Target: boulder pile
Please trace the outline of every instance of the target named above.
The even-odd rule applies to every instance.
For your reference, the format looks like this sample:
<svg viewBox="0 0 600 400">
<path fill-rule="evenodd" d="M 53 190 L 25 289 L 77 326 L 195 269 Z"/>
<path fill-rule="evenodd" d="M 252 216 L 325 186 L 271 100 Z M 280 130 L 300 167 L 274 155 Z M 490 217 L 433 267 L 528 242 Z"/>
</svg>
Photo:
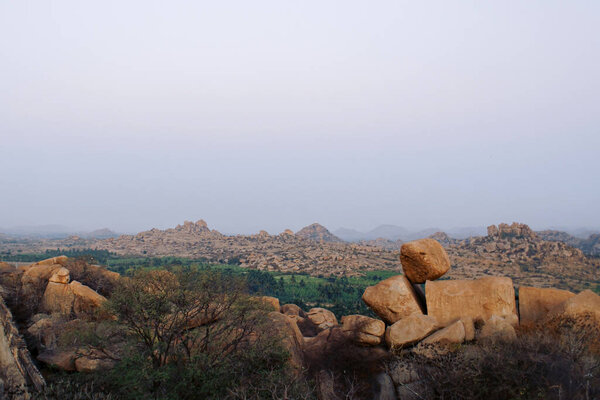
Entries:
<svg viewBox="0 0 600 400">
<path fill-rule="evenodd" d="M 384 346 L 389 349 L 417 348 L 429 345 L 449 345 L 472 341 L 515 340 L 517 325 L 539 323 L 557 316 L 589 313 L 596 314 L 600 318 L 600 296 L 588 290 L 576 295 L 568 291 L 548 288 L 521 287 L 517 296 L 512 280 L 507 277 L 487 277 L 471 280 L 439 280 L 450 268 L 450 262 L 445 250 L 437 241 L 429 238 L 402 244 L 400 259 L 404 274 L 386 279 L 371 287 L 367 287 L 362 297 L 364 301 L 380 319 L 359 315 L 343 316 L 340 326 L 334 314 L 324 308 L 313 308 L 306 313 L 294 304 L 282 305 L 280 312 L 290 317 L 289 322 L 296 325 L 303 336 L 297 342 L 309 353 L 322 352 L 342 340 L 349 340 L 360 347 L 374 349 Z"/>
<path fill-rule="evenodd" d="M 27 315 L 28 321 L 25 336 L 33 349 L 37 352 L 37 360 L 48 365 L 53 365 L 67 371 L 76 371 L 87 372 L 109 367 L 114 363 L 100 354 L 92 354 L 84 349 L 58 346 L 57 339 L 60 333 L 78 324 L 84 324 L 89 317 L 100 318 L 108 317 L 98 313 L 106 298 L 88 286 L 71 278 L 73 271 L 68 268 L 81 268 L 64 256 L 60 256 L 44 260 L 33 264 L 10 269 L 4 267 L 0 273 L 10 275 L 16 293 L 9 296 L 13 298 L 18 298 L 21 305 L 27 304 L 32 315 Z M 121 276 L 98 266 L 86 264 L 82 266 L 88 273 L 114 283 Z M 25 362 L 30 355 L 23 343 L 19 351 L 28 356 L 20 356 L 21 362 Z M 37 389 L 40 384 L 34 380 L 36 375 L 32 372 L 34 379 L 27 377 Z M 0 359 L 0 367 L 4 364 Z"/>
</svg>

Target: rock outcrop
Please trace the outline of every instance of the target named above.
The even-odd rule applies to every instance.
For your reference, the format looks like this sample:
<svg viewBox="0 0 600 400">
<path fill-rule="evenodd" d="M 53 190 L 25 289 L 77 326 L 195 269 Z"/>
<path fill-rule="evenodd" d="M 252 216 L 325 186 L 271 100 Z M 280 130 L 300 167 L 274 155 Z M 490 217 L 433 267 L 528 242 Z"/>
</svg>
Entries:
<svg viewBox="0 0 600 400">
<path fill-rule="evenodd" d="M 102 296 L 92 289 L 76 281 L 70 282 L 70 273 L 66 268 L 62 267 L 55 271 L 53 275 L 49 278 L 42 300 L 42 306 L 43 310 L 49 313 L 59 313 L 67 315 L 73 313 L 78 316 L 82 316 L 91 313 L 100 308 L 102 304 L 106 301 L 106 297 Z"/>
<path fill-rule="evenodd" d="M 396 322 L 387 328 L 385 338 L 387 345 L 392 348 L 397 347 L 401 347 L 414 344 L 422 340 L 434 331 L 438 326 L 437 322 L 435 318 L 427 315 L 413 314 Z"/>
<path fill-rule="evenodd" d="M 355 342 L 362 345 L 373 346 L 381 343 L 385 332 L 385 324 L 383 321 L 360 315 L 351 315 L 342 317 L 342 330 Z"/>
<path fill-rule="evenodd" d="M 317 307 L 318 308 L 312 308 L 307 314 L 309 320 L 320 329 L 327 329 L 332 327 L 338 325 L 337 317 L 330 311 L 326 309 Z"/>
<path fill-rule="evenodd" d="M 429 336 L 420 343 L 427 344 L 454 344 L 463 343 L 465 340 L 465 329 L 462 320 L 458 320 L 453 323 Z"/>
<path fill-rule="evenodd" d="M 381 318 L 386 322 L 391 324 L 405 317 L 415 314 L 422 314 L 423 310 L 418 297 L 413 287 L 406 277 L 402 275 L 398 275 L 384 280 L 373 286 L 367 287 L 362 297 L 363 301 Z"/>
<path fill-rule="evenodd" d="M 328 230 L 323 226 L 317 223 L 314 223 L 303 228 L 296 233 L 296 236 L 306 239 L 315 241 L 320 242 L 344 242 L 334 235 Z"/>
<path fill-rule="evenodd" d="M 45 385 L 45 381 L 32 360 L 25 342 L 19 333 L 13 321 L 12 314 L 6 306 L 2 297 L 0 295 L 0 380 L 3 384 L 0 393 L 0 398 L 27 398 L 30 391 L 35 390 L 41 390 Z"/>
<path fill-rule="evenodd" d="M 403 270 L 406 276 L 412 283 L 417 284 L 425 283 L 428 280 L 434 280 L 444 275 L 450 269 L 450 260 L 445 250 L 435 239 L 422 239 L 402 244 L 400 257 Z"/>
<path fill-rule="evenodd" d="M 595 315 L 597 322 L 600 322 L 600 296 L 590 290 L 586 290 L 568 299 L 554 308 L 550 314 L 554 316 L 560 315 L 565 316 L 576 317 L 579 315 L 583 315 L 588 314 Z"/>
<path fill-rule="evenodd" d="M 504 277 L 487 277 L 474 280 L 459 280 L 427 281 L 425 288 L 428 315 L 433 316 L 443 326 L 462 317 L 469 317 L 476 321 L 485 321 L 493 315 L 504 317 L 510 315 L 516 316 L 516 304 L 514 287 L 511 279 Z"/>
<path fill-rule="evenodd" d="M 534 323 L 543 320 L 548 314 L 552 310 L 562 303 L 575 295 L 575 294 L 569 291 L 551 288 L 538 288 L 521 286 L 519 289 L 519 311 L 521 323 L 526 324 Z"/>
</svg>

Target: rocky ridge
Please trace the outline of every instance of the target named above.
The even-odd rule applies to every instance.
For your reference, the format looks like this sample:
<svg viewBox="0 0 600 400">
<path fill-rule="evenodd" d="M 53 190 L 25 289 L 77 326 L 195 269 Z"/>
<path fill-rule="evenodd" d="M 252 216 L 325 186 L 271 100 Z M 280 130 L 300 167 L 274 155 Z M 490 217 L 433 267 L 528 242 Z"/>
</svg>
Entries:
<svg viewBox="0 0 600 400">
<path fill-rule="evenodd" d="M 600 260 L 588 257 L 580 250 L 561 242 L 546 241 L 541 238 L 525 224 L 514 223 L 510 225 L 506 224 L 493 225 L 488 228 L 488 236 L 474 237 L 461 241 L 446 241 L 445 247 L 450 257 L 453 267 L 450 276 L 454 278 L 464 278 L 468 279 L 493 275 L 508 275 L 518 283 L 537 286 L 584 289 L 592 282 L 597 282 L 600 278 Z"/>
<path fill-rule="evenodd" d="M 310 225 L 303 228 L 296 233 L 298 237 L 315 241 L 320 242 L 343 242 L 342 240 L 334 235 L 328 230 L 323 226 L 317 223 L 314 223 Z"/>
<path fill-rule="evenodd" d="M 210 230 L 203 220 L 194 223 L 187 222 L 172 229 L 162 230 L 154 229 L 134 235 L 123 235 L 117 238 L 93 242 L 93 247 L 125 255 L 165 256 L 174 255 L 185 257 L 204 259 L 212 262 L 237 263 L 244 267 L 262 270 L 292 272 L 301 272 L 329 275 L 355 274 L 362 270 L 379 269 L 397 269 L 398 253 L 386 250 L 378 247 L 332 241 L 334 236 L 314 225 L 306 228 L 295 234 L 288 230 L 278 235 L 270 235 L 264 231 L 254 235 L 244 235 L 226 236 L 215 230 Z M 74 244 L 73 247 L 84 246 Z"/>
</svg>

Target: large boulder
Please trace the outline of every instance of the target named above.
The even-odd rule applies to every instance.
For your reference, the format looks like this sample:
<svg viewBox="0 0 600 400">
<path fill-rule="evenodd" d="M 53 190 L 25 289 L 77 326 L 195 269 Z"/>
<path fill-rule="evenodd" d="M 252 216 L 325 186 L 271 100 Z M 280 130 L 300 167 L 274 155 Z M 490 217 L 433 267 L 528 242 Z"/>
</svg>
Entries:
<svg viewBox="0 0 600 400">
<path fill-rule="evenodd" d="M 405 275 L 411 282 L 417 284 L 424 283 L 428 280 L 434 280 L 444 275 L 450 269 L 450 260 L 445 250 L 440 243 L 433 239 L 428 238 L 409 242 L 402 245 L 400 258 Z"/>
<path fill-rule="evenodd" d="M 65 371 L 76 371 L 75 360 L 77 356 L 77 352 L 76 349 L 64 349 L 62 350 L 47 350 L 39 354 L 37 357 L 38 360 L 48 365 L 53 366 Z"/>
<path fill-rule="evenodd" d="M 430 336 L 424 339 L 421 343 L 426 344 L 456 344 L 461 343 L 465 341 L 465 331 L 463 323 L 461 320 L 458 320 L 446 327 L 436 332 Z"/>
<path fill-rule="evenodd" d="M 49 282 L 43 295 L 41 305 L 44 312 L 51 313 L 58 313 L 68 315 L 73 311 L 73 305 L 75 300 L 75 296 L 70 285 L 68 284 L 53 282 Z"/>
<path fill-rule="evenodd" d="M 316 326 L 321 329 L 326 329 L 338 325 L 337 317 L 330 311 L 326 309 L 317 307 L 318 308 L 312 308 L 308 313 L 308 319 Z"/>
<path fill-rule="evenodd" d="M 562 303 L 575 295 L 575 294 L 569 291 L 552 288 L 543 288 L 527 287 L 521 286 L 519 289 L 519 310 L 521 323 L 534 323 L 543 320 L 548 314 L 552 310 Z"/>
<path fill-rule="evenodd" d="M 502 317 L 513 316 L 516 320 L 516 305 L 514 288 L 511 279 L 506 277 L 486 277 L 475 280 L 459 280 L 427 281 L 425 286 L 428 315 L 434 316 L 440 325 L 444 326 L 462 317 L 469 317 L 476 321 L 484 321 L 495 315 Z"/>
<path fill-rule="evenodd" d="M 116 361 L 109 358 L 101 352 L 93 350 L 89 351 L 85 351 L 81 352 L 75 360 L 74 364 L 76 371 L 88 373 L 93 372 L 110 369 L 116 364 Z"/>
<path fill-rule="evenodd" d="M 350 315 L 342 317 L 342 330 L 357 343 L 363 345 L 376 345 L 380 344 L 385 332 L 385 324 L 383 321 L 365 316 L 359 315 Z"/>
<path fill-rule="evenodd" d="M 600 322 L 600 296 L 590 290 L 586 290 L 568 299 L 554 308 L 551 313 L 551 316 L 560 316 L 558 315 L 573 317 L 584 314 L 588 314 L 595 315 L 596 320 Z"/>
<path fill-rule="evenodd" d="M 284 347 L 290 354 L 290 364 L 297 369 L 301 368 L 303 363 L 302 348 L 304 340 L 301 332 L 293 319 L 276 311 L 268 312 L 268 317 L 270 321 L 270 326 L 276 334 L 280 335 L 281 342 Z"/>
<path fill-rule="evenodd" d="M 257 299 L 261 302 L 261 303 L 268 307 L 273 309 L 273 311 L 275 311 L 279 312 L 280 310 L 280 304 L 279 299 L 271 296 L 262 296 Z"/>
<path fill-rule="evenodd" d="M 54 271 L 47 284 L 43 295 L 41 304 L 44 311 L 51 313 L 58 313 L 68 315 L 73 312 L 78 316 L 91 313 L 98 309 L 106 300 L 106 298 L 87 286 L 83 285 L 77 281 L 73 281 L 69 283 L 70 277 L 69 271 L 65 267 L 60 267 Z"/>
<path fill-rule="evenodd" d="M 34 294 L 34 292 L 43 291 L 46 284 L 56 271 L 64 267 L 67 263 L 68 259 L 64 256 L 60 256 L 45 260 L 39 262 L 23 268 L 23 272 L 21 279 L 23 289 L 26 295 Z"/>
<path fill-rule="evenodd" d="M 4 262 L 0 262 L 0 274 L 7 273 L 12 273 L 16 271 L 16 269 L 14 265 Z"/>
<path fill-rule="evenodd" d="M 435 330 L 437 326 L 437 322 L 435 318 L 427 315 L 417 314 L 413 314 L 398 321 L 387 328 L 385 336 L 386 342 L 391 348 L 411 345 L 423 339 Z"/>
<path fill-rule="evenodd" d="M 83 285 L 79 281 L 74 281 L 69 284 L 75 297 L 73 305 L 73 310 L 76 315 L 80 316 L 86 314 L 92 313 L 101 307 L 106 300 L 106 298 L 87 286 Z"/>
<path fill-rule="evenodd" d="M 296 316 L 301 317 L 306 319 L 307 315 L 300 307 L 295 304 L 286 304 L 282 306 L 281 307 L 281 312 L 289 316 Z"/>
<path fill-rule="evenodd" d="M 402 275 L 398 275 L 384 280 L 373 286 L 367 287 L 362 297 L 363 301 L 381 318 L 387 323 L 392 324 L 403 318 L 413 314 L 424 314 L 416 292 L 406 277 Z"/>
</svg>

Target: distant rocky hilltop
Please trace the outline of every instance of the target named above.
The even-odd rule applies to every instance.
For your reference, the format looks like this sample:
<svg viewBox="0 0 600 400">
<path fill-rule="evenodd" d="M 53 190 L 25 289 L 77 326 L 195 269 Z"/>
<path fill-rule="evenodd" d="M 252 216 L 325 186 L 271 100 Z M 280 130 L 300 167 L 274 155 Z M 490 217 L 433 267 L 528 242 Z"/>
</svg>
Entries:
<svg viewBox="0 0 600 400">
<path fill-rule="evenodd" d="M 585 254 L 591 256 L 600 257 L 600 233 L 592 234 L 587 238 L 582 238 L 573 236 L 565 232 L 552 230 L 546 230 L 544 231 L 536 232 L 539 237 L 547 241 L 561 242 L 580 249 Z"/>
<path fill-rule="evenodd" d="M 9 251 L 13 253 L 42 253 L 48 250 L 97 248 L 123 255 L 157 257 L 162 256 L 178 256 L 204 260 L 208 262 L 234 263 L 253 269 L 322 275 L 354 275 L 366 270 L 396 270 L 400 268 L 399 255 L 404 242 L 380 238 L 356 243 L 343 242 L 320 224 L 313 224 L 300 230 L 295 234 L 289 229 L 277 235 L 271 235 L 265 231 L 252 235 L 225 235 L 209 228 L 205 220 L 187 222 L 174 228 L 163 230 L 157 229 L 102 240 L 71 237 L 62 240 L 0 239 L 0 253 Z M 456 239 L 443 232 L 437 232 L 429 236 L 445 246 L 453 266 L 449 277 L 471 279 L 493 275 L 508 275 L 518 283 L 543 287 L 556 287 L 574 290 L 584 289 L 600 283 L 600 259 L 588 256 L 580 249 L 558 240 L 569 239 L 561 234 L 536 233 L 526 224 L 515 223 L 488 226 L 487 236 L 470 237 L 463 240 Z M 589 248 L 594 249 L 599 244 L 597 237 L 595 242 L 587 241 Z"/>
<path fill-rule="evenodd" d="M 475 237 L 461 241 L 451 240 L 444 242 L 440 234 L 435 238 L 445 245 L 455 267 L 451 276 L 472 277 L 501 274 L 510 276 L 516 280 L 525 280 L 527 284 L 532 284 L 543 287 L 556 286 L 560 287 L 583 288 L 590 282 L 596 282 L 600 277 L 600 260 L 588 257 L 579 249 L 564 243 L 544 240 L 527 225 L 518 223 L 509 224 L 493 225 L 489 227 L 487 236 Z"/>
<path fill-rule="evenodd" d="M 255 269 L 329 275 L 355 274 L 362 270 L 385 269 L 398 269 L 398 253 L 379 247 L 345 243 L 317 223 L 302 229 L 295 234 L 289 229 L 278 235 L 271 235 L 264 231 L 254 235 L 242 235 L 226 236 L 215 230 L 210 230 L 205 221 L 200 220 L 194 223 L 189 221 L 174 228 L 164 230 L 154 229 L 133 235 L 123 235 L 119 237 L 93 242 L 71 243 L 73 247 L 92 247 L 126 255 L 165 256 L 178 256 L 202 259 L 213 262 L 238 263 L 242 266 Z"/>
<path fill-rule="evenodd" d="M 312 224 L 303 228 L 295 234 L 297 236 L 306 239 L 312 240 L 320 242 L 343 242 L 341 239 L 334 235 L 328 230 L 323 226 L 317 223 Z"/>
</svg>

